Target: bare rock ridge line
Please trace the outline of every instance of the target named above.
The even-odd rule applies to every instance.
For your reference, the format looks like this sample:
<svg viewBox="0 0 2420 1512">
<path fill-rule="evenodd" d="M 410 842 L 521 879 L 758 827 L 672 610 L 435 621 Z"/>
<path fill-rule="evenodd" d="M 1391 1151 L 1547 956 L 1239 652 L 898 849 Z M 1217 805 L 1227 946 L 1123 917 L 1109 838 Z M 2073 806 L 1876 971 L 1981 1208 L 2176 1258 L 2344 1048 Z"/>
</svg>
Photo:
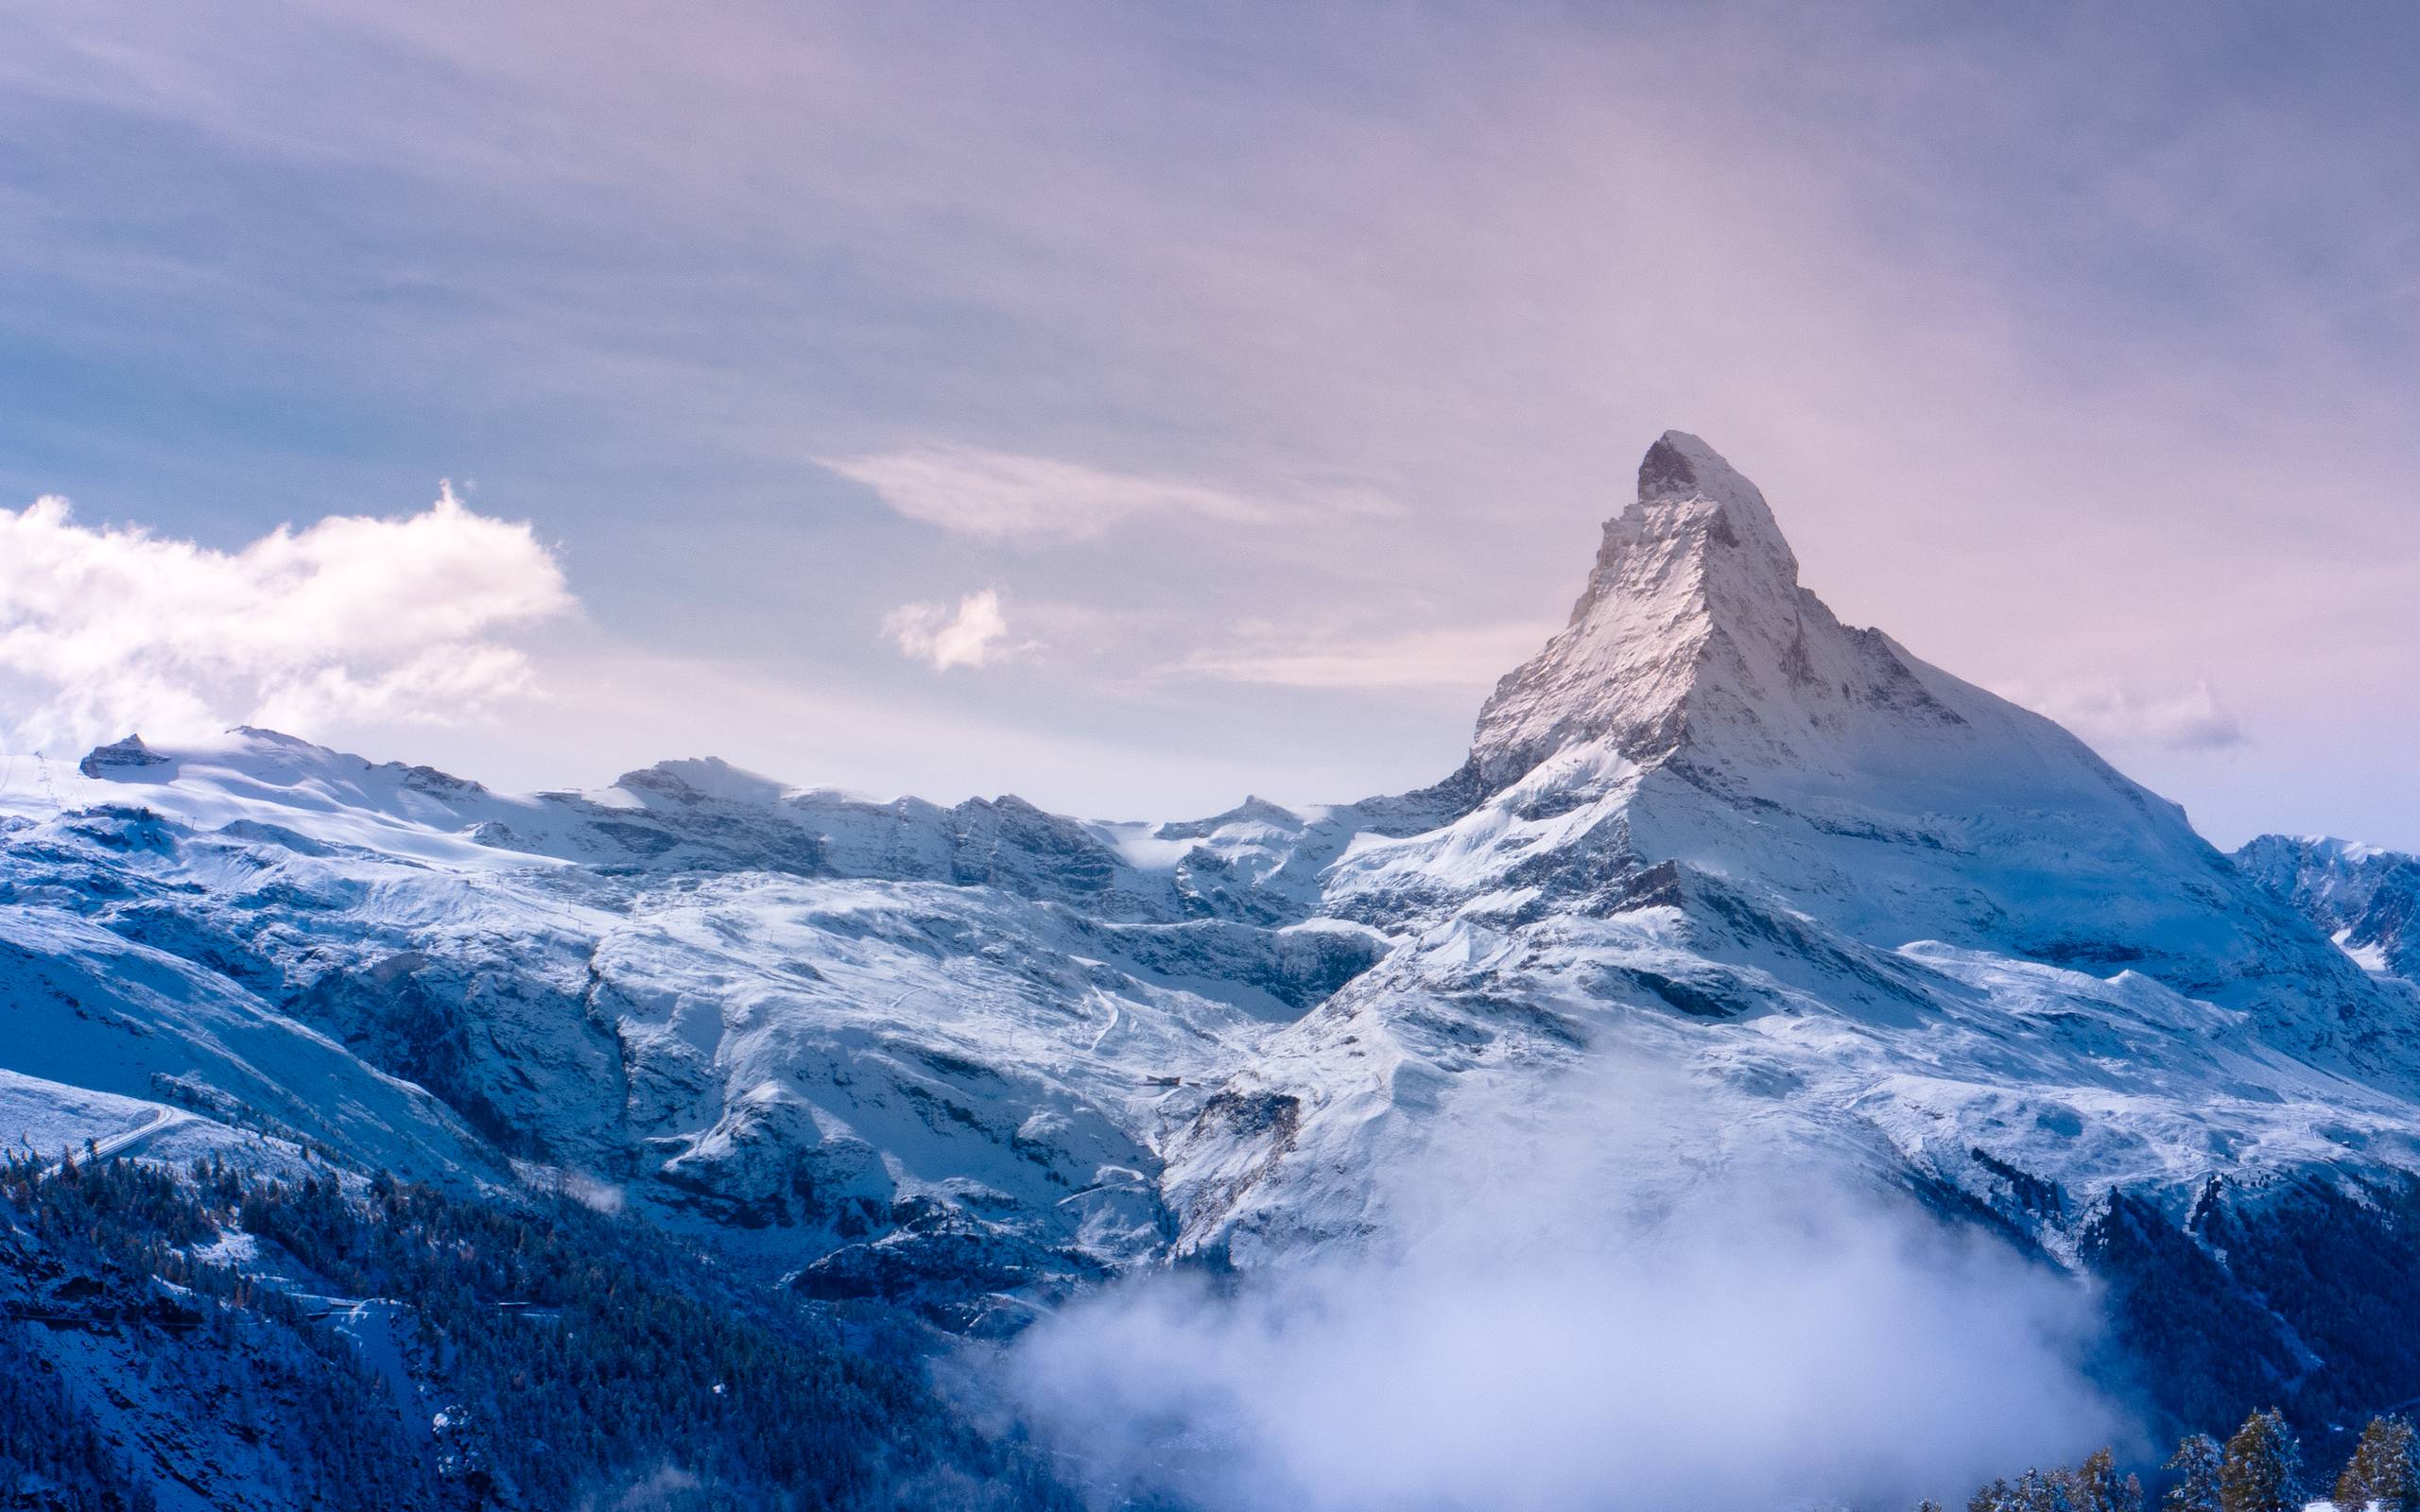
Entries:
<svg viewBox="0 0 2420 1512">
<path fill-rule="evenodd" d="M 1535 658 L 1502 679 L 1481 711 L 1473 749 L 1478 773 L 1489 785 L 1502 785 L 1565 745 L 1599 739 L 1642 765 L 1692 752 L 1710 762 L 1836 771 L 1868 755 L 1883 727 L 1930 724 L 1953 730 L 1964 720 L 1930 692 L 1910 657 L 1878 630 L 1847 628 L 1799 581 L 1797 561 L 1760 490 L 1701 439 L 1674 430 L 1656 441 L 1641 463 L 1636 502 L 1607 523 L 1594 568 L 1566 627 Z"/>
<path fill-rule="evenodd" d="M 1685 728 L 1687 696 L 1706 668 L 1716 636 L 1733 633 L 1717 615 L 1774 601 L 1788 607 L 1798 593 L 1797 565 L 1759 491 L 1700 439 L 1675 430 L 1653 443 L 1640 465 L 1636 503 L 1606 523 L 1596 563 L 1565 629 L 1538 656 L 1502 679 L 1480 712 L 1473 751 L 1483 779 L 1501 783 L 1572 739 L 1609 737 L 1634 760 L 1668 754 Z"/>
</svg>

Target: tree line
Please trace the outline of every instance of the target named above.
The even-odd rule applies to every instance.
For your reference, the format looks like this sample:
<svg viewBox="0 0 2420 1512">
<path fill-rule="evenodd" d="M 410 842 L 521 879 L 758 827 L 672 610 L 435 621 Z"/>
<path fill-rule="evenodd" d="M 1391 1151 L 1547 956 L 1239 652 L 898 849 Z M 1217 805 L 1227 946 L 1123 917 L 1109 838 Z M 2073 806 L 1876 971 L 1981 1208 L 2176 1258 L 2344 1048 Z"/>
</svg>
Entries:
<svg viewBox="0 0 2420 1512">
<path fill-rule="evenodd" d="M 2160 1512 L 2302 1512 L 2324 1489 L 2340 1512 L 2420 1512 L 2420 1453 L 2415 1453 L 2415 1429 L 2407 1418 L 2390 1414 L 2372 1417 L 2333 1484 L 2308 1480 L 2301 1442 L 2280 1411 L 2256 1410 L 2223 1444 L 2204 1434 L 2186 1436 L 2164 1467 L 2173 1481 L 2159 1503 Z M 1966 1504 L 1967 1512 L 2145 1512 L 2144 1493 L 2137 1476 L 2118 1473 L 2113 1451 L 2104 1447 L 2078 1467 L 2029 1471 L 2014 1480 L 1997 1479 L 1979 1488 Z M 1926 1501 L 1917 1512 L 1943 1512 L 1940 1503 Z"/>
<path fill-rule="evenodd" d="M 337 1512 L 442 1512 L 618 1504 L 629 1486 L 648 1486 L 650 1506 L 696 1512 L 928 1508 L 988 1512 L 1073 1512 L 1076 1504 L 1031 1445 L 979 1428 L 925 1378 L 921 1333 L 873 1304 L 820 1312 L 657 1228 L 554 1198 L 471 1197 L 378 1176 L 366 1182 L 327 1173 L 276 1181 L 212 1158 L 182 1173 L 128 1159 L 0 1160 L 0 1296 L 40 1302 L 0 1321 L 0 1506 L 142 1512 L 150 1504 L 156 1455 L 132 1443 L 104 1383 L 84 1378 L 45 1331 L 66 1328 L 130 1341 L 147 1399 L 172 1412 L 206 1459 L 215 1435 L 259 1469 L 268 1503 Z M 393 1306 L 411 1381 L 383 1380 L 305 1291 Z M 307 1280 L 299 1286 L 218 1262 L 212 1242 L 235 1231 L 252 1236 L 268 1268 Z"/>
</svg>

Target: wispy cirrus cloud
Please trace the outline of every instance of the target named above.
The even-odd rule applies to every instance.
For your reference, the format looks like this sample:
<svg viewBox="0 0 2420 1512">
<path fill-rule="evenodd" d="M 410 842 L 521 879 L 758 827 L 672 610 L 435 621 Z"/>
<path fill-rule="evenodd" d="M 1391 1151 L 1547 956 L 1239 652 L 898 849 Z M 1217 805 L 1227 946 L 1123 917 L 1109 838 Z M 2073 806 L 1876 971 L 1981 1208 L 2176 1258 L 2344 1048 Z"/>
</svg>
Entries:
<svg viewBox="0 0 2420 1512">
<path fill-rule="evenodd" d="M 997 540 L 1034 537 L 1095 538 L 1130 520 L 1146 517 L 1191 516 L 1233 523 L 1264 522 L 1273 513 L 1265 502 L 1219 488 L 1174 478 L 1110 472 L 1083 464 L 1028 455 L 967 447 L 929 447 L 823 463 L 828 469 L 872 489 L 894 513 L 956 533 Z"/>
<path fill-rule="evenodd" d="M 979 668 L 1013 655 L 1025 648 L 1011 642 L 1000 593 L 988 588 L 962 597 L 954 608 L 945 602 L 919 602 L 901 606 L 884 618 L 883 632 L 902 654 L 943 673 L 955 667 Z"/>
<path fill-rule="evenodd" d="M 1328 637 L 1254 626 L 1234 644 L 1196 652 L 1167 670 L 1174 673 L 1244 683 L 1310 689 L 1484 688 L 1537 652 L 1556 628 L 1549 624 L 1522 622 L 1415 630 L 1392 634 Z"/>
<path fill-rule="evenodd" d="M 122 735 L 134 729 L 167 737 L 207 732 L 239 719 L 307 730 L 332 723 L 426 723 L 475 718 L 533 686 L 529 660 L 505 634 L 575 607 L 560 563 L 528 525 L 474 513 L 446 487 L 430 509 L 402 518 L 331 516 L 299 530 L 285 526 L 230 552 L 130 526 L 83 525 L 58 496 L 0 515 L 0 665 L 21 695 L 6 712 L 21 742 L 64 744 Z"/>
</svg>

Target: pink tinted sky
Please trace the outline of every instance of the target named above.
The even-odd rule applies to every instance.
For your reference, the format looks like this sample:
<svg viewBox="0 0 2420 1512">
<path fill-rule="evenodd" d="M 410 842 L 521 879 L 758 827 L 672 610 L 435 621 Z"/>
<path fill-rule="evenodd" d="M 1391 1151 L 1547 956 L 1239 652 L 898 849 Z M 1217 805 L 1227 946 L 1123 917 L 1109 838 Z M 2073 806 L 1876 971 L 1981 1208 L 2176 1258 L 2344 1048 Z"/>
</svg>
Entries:
<svg viewBox="0 0 2420 1512">
<path fill-rule="evenodd" d="M 1308 6 L 616 9 L 261 6 L 232 17 L 145 5 L 34 7 L 0 63 L 0 504 L 63 494 L 0 567 L 0 682 L 14 746 L 267 716 L 372 753 L 437 761 L 508 785 L 589 784 L 657 757 L 716 752 L 789 779 L 947 798 L 1005 789 L 1083 814 L 1199 813 L 1243 795 L 1331 799 L 1429 781 L 1454 766 L 1483 690 L 1561 619 L 1645 443 L 1667 425 L 1702 433 L 1766 488 L 1817 592 L 1940 664 L 2062 716 L 2226 843 L 2279 827 L 2419 847 L 2420 319 L 2420 19 L 2390 7 L 1738 9 Z M 466 507 L 406 539 L 313 522 L 423 511 L 448 476 Z M 380 615 L 249 617 L 243 604 L 305 584 Z M 82 602 L 34 591 L 72 570 L 118 586 Z M 496 570 L 450 572 L 454 529 Z"/>
</svg>

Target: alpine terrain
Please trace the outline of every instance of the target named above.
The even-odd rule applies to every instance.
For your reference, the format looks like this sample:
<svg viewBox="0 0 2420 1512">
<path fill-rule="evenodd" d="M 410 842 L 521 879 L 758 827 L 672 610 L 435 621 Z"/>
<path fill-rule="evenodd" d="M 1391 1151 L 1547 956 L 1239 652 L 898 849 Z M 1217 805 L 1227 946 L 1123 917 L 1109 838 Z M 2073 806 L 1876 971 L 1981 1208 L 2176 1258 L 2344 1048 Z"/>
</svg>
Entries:
<svg viewBox="0 0 2420 1512">
<path fill-rule="evenodd" d="M 1182 823 L 1083 821 L 1005 798 L 949 806 L 788 786 L 708 760 L 665 761 L 601 790 L 521 796 L 248 728 L 205 746 L 104 745 L 73 769 L 18 759 L 0 802 L 0 1136 L 19 1156 L 0 1185 L 0 1287 L 19 1371 L 89 1457 L 167 1506 L 334 1505 L 347 1486 L 408 1485 L 370 1503 L 564 1505 L 661 1475 L 746 1505 L 786 1485 L 806 1504 L 1048 1504 L 1062 1477 L 919 1364 L 953 1337 L 998 1338 L 1116 1275 L 1176 1266 L 1250 1274 L 1419 1240 L 1419 1173 L 1465 1167 L 1492 1113 L 1576 1095 L 1609 1123 L 1649 1085 L 1705 1111 L 1632 1173 L 1674 1191 L 1743 1163 L 1897 1194 L 2048 1271 L 2093 1279 L 2110 1320 L 2107 1372 L 2175 1426 L 2214 1427 L 2273 1403 L 2322 1424 L 2420 1397 L 2419 862 L 2333 842 L 2261 839 L 2232 859 L 2059 726 L 1926 663 L 1880 630 L 1843 626 L 1810 591 L 1764 496 L 1702 440 L 1671 431 L 1651 445 L 1564 628 L 1486 699 L 1465 765 L 1426 790 L 1308 810 L 1258 800 Z M 527 1383 L 607 1348 L 666 1350 L 695 1393 L 602 1430 Z M 351 1467 L 217 1403 L 282 1398 L 353 1420 Z M 798 1463 L 773 1461 L 739 1400 L 840 1425 Z M 663 1322 L 654 1346 L 610 1332 L 631 1309 Z M 1551 1202 L 1582 1211 L 1600 1194 L 1576 1179 Z"/>
</svg>

